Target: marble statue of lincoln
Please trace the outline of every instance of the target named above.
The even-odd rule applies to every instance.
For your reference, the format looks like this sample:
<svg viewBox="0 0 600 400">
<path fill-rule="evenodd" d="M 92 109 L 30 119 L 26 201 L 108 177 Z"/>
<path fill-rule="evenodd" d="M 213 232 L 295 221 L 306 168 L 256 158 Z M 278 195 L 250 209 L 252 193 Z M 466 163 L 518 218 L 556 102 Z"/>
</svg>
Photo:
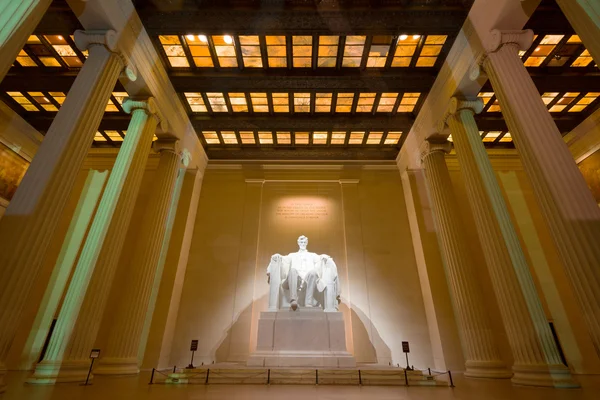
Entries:
<svg viewBox="0 0 600 400">
<path fill-rule="evenodd" d="M 308 238 L 302 234 L 298 239 L 299 250 L 286 256 L 275 254 L 271 257 L 271 261 L 267 269 L 267 277 L 272 289 L 270 293 L 269 308 L 273 310 L 277 308 L 279 293 L 279 286 L 289 291 L 289 298 L 290 308 L 294 311 L 298 310 L 299 294 L 300 289 L 304 289 L 304 307 L 316 307 L 320 305 L 315 299 L 316 289 L 320 292 L 325 291 L 324 300 L 325 311 L 336 311 L 339 299 L 340 289 L 337 268 L 331 257 L 327 255 L 318 255 L 307 250 Z"/>
</svg>

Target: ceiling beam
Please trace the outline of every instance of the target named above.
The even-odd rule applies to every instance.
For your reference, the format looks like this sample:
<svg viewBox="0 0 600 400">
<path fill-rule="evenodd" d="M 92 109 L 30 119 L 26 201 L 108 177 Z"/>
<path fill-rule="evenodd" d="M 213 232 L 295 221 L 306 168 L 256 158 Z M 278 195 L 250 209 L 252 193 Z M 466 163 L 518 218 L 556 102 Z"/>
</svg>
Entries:
<svg viewBox="0 0 600 400">
<path fill-rule="evenodd" d="M 237 91 L 343 91 L 428 92 L 435 78 L 435 71 L 431 69 L 424 70 L 399 68 L 387 70 L 384 75 L 379 71 L 353 71 L 273 70 L 256 70 L 246 69 L 242 71 L 170 72 L 169 75 L 176 92 Z M 0 84 L 0 91 L 68 91 L 75 79 L 78 71 L 44 68 L 24 68 L 12 68 Z M 530 70 L 531 76 L 539 92 L 579 92 L 600 91 L 600 73 L 589 73 L 583 74 L 570 70 L 560 76 L 547 71 L 534 71 Z M 493 91 L 489 81 L 483 86 L 482 91 Z M 119 91 L 125 90 L 119 82 L 115 88 Z"/>
</svg>

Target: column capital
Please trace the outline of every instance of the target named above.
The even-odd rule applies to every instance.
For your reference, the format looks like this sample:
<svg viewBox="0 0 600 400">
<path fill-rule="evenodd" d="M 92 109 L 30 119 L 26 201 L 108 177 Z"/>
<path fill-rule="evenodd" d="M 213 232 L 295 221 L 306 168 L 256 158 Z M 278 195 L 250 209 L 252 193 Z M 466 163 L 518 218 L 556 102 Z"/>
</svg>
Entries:
<svg viewBox="0 0 600 400">
<path fill-rule="evenodd" d="M 183 153 L 181 152 L 179 140 L 168 140 L 160 139 L 153 142 L 153 147 L 154 151 L 158 153 L 167 152 L 173 153 L 181 158 Z"/>
<path fill-rule="evenodd" d="M 187 168 L 189 165 L 192 159 L 192 156 L 189 150 L 185 148 L 184 148 L 181 153 L 182 161 L 183 165 Z"/>
<path fill-rule="evenodd" d="M 478 79 L 481 75 L 484 63 L 490 53 L 494 53 L 498 51 L 506 45 L 514 45 L 516 55 L 518 50 L 527 50 L 533 42 L 534 33 L 531 29 L 523 30 L 502 30 L 494 29 L 489 32 L 488 36 L 483 39 L 484 52 L 477 57 L 470 71 L 470 79 L 474 81 Z"/>
<path fill-rule="evenodd" d="M 112 30 L 76 30 L 74 33 L 74 42 L 78 49 L 82 51 L 89 50 L 95 46 L 103 46 L 106 50 L 119 56 L 124 67 L 125 74 L 130 81 L 135 81 L 137 78 L 137 71 L 135 67 L 118 46 L 118 35 L 116 31 Z"/>
<path fill-rule="evenodd" d="M 482 111 L 484 106 L 482 100 L 478 98 L 474 100 L 461 99 L 457 97 L 452 97 L 448 106 L 442 118 L 438 123 L 438 129 L 441 133 L 446 126 L 447 121 L 449 117 L 454 115 L 462 111 L 468 111 L 474 114 L 478 114 Z"/>
<path fill-rule="evenodd" d="M 420 150 L 421 160 L 422 161 L 428 156 L 438 152 L 445 154 L 449 153 L 452 149 L 452 144 L 445 138 L 437 136 L 433 136 L 428 138 L 424 140 L 419 149 Z"/>
<path fill-rule="evenodd" d="M 156 119 L 160 125 L 160 128 L 165 132 L 168 128 L 168 123 L 166 119 L 158 107 L 154 98 L 154 97 L 141 98 L 127 97 L 123 102 L 122 108 L 126 113 L 130 114 L 137 110 L 142 110 L 148 114 Z"/>
</svg>

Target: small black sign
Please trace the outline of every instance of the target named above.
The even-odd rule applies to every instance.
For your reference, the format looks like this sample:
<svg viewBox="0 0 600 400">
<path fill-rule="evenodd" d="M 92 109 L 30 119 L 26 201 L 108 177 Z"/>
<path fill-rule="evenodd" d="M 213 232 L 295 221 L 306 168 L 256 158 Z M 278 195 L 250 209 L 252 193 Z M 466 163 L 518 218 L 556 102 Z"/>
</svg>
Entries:
<svg viewBox="0 0 600 400">
<path fill-rule="evenodd" d="M 402 344 L 403 351 L 404 353 L 408 353 L 410 352 L 409 347 L 409 342 L 407 341 L 403 341 Z"/>
<path fill-rule="evenodd" d="M 100 350 L 101 349 L 92 349 L 90 354 L 90 358 L 92 359 L 99 358 Z"/>
<path fill-rule="evenodd" d="M 190 351 L 197 351 L 198 345 L 198 340 L 192 340 L 191 342 L 191 346 Z"/>
</svg>

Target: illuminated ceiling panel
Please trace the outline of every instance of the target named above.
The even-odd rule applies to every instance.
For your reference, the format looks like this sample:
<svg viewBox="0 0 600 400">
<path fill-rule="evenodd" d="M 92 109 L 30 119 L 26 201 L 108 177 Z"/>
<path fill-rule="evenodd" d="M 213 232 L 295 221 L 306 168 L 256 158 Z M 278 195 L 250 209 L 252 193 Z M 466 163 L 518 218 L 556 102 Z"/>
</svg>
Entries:
<svg viewBox="0 0 600 400">
<path fill-rule="evenodd" d="M 194 112 L 207 112 L 207 108 L 202 97 L 201 93 L 193 92 L 186 92 L 184 94 L 189 105 L 193 113 Z"/>
<path fill-rule="evenodd" d="M 330 112 L 331 110 L 332 98 L 332 93 L 316 93 L 315 106 L 315 112 Z"/>
<path fill-rule="evenodd" d="M 39 105 L 46 111 L 54 112 L 58 111 L 58 108 L 51 102 L 49 97 L 44 94 L 40 92 L 28 92 L 28 94 L 33 101 Z"/>
<path fill-rule="evenodd" d="M 334 145 L 341 145 L 345 144 L 346 136 L 346 132 L 340 132 L 334 131 L 333 133 L 332 131 L 331 144 Z"/>
<path fill-rule="evenodd" d="M 326 132 L 313 132 L 312 135 L 312 143 L 317 145 L 322 144 L 322 145 L 327 144 L 328 137 L 328 133 Z"/>
<path fill-rule="evenodd" d="M 388 132 L 384 142 L 385 145 L 394 145 L 398 144 L 402 134 L 402 132 Z"/>
<path fill-rule="evenodd" d="M 178 67 L 190 67 L 189 63 L 186 56 L 185 57 L 185 52 L 178 36 L 174 35 L 160 35 L 159 38 L 161 44 L 169 62 L 171 67 L 177 68 Z"/>
<path fill-rule="evenodd" d="M 366 36 L 347 36 L 345 45 L 344 50 L 342 64 L 343 67 L 360 67 L 362 57 L 366 40 Z"/>
<path fill-rule="evenodd" d="M 7 92 L 8 95 L 16 102 L 27 111 L 30 111 L 35 112 L 40 111 L 31 101 L 20 92 Z"/>
<path fill-rule="evenodd" d="M 376 145 L 380 144 L 383 136 L 383 132 L 370 132 L 367 137 L 366 144 L 369 145 Z"/>
<path fill-rule="evenodd" d="M 244 66 L 248 68 L 262 68 L 263 66 L 261 55 L 260 43 L 259 36 L 239 36 L 241 46 L 241 50 Z"/>
<path fill-rule="evenodd" d="M 376 93 L 360 93 L 356 110 L 356 112 L 370 112 L 372 111 L 376 95 Z"/>
<path fill-rule="evenodd" d="M 310 112 L 310 93 L 294 93 L 294 111 L 297 112 Z"/>
<path fill-rule="evenodd" d="M 398 108 L 398 112 L 413 112 L 416 105 L 419 99 L 420 95 L 420 93 L 404 93 L 402 97 L 402 99 Z"/>
<path fill-rule="evenodd" d="M 339 36 L 320 36 L 319 39 L 318 53 L 318 57 L 317 61 L 318 67 L 335 67 L 337 62 L 337 57 L 339 42 Z"/>
<path fill-rule="evenodd" d="M 277 131 L 276 134 L 277 144 L 287 145 L 291 144 L 291 133 L 289 132 L 281 132 Z"/>
<path fill-rule="evenodd" d="M 244 93 L 229 93 L 229 98 L 233 112 L 248 112 L 248 107 L 245 95 Z"/>
<path fill-rule="evenodd" d="M 221 131 L 221 136 L 223 140 L 224 144 L 238 144 L 238 141 L 236 135 L 234 131 Z"/>
<path fill-rule="evenodd" d="M 362 144 L 365 133 L 366 132 L 352 132 L 350 133 L 349 144 L 352 145 L 358 145 Z"/>
<path fill-rule="evenodd" d="M 212 40 L 214 44 L 215 51 L 219 62 L 220 67 L 229 68 L 237 67 L 238 65 L 236 55 L 236 50 L 233 42 L 233 38 L 229 35 L 213 35 Z"/>
<path fill-rule="evenodd" d="M 122 142 L 124 138 L 124 135 L 118 131 L 116 130 L 105 130 L 104 133 L 112 142 Z"/>
<path fill-rule="evenodd" d="M 294 136 L 295 136 L 295 144 L 298 145 L 308 145 L 309 143 L 309 133 L 307 132 L 296 132 Z"/>
<path fill-rule="evenodd" d="M 220 140 L 216 131 L 202 131 L 202 134 L 207 144 L 220 144 Z"/>
<path fill-rule="evenodd" d="M 275 113 L 284 112 L 286 113 L 289 112 L 289 97 L 288 93 L 272 93 L 273 108 Z"/>
<path fill-rule="evenodd" d="M 413 56 L 417 48 L 417 46 L 420 40 L 420 35 L 408 35 L 404 34 L 399 36 L 397 44 L 391 66 L 394 67 L 409 67 Z"/>
<path fill-rule="evenodd" d="M 254 132 L 248 131 L 240 131 L 239 133 L 242 144 L 255 144 L 255 139 Z"/>
<path fill-rule="evenodd" d="M 398 97 L 398 93 L 382 93 L 379 103 L 377 107 L 377 112 L 392 112 L 394 108 L 396 101 Z"/>
<path fill-rule="evenodd" d="M 337 95 L 336 108 L 335 112 L 346 113 L 351 112 L 353 100 L 354 98 L 354 93 L 338 93 Z"/>
<path fill-rule="evenodd" d="M 568 112 L 579 112 L 584 110 L 585 108 L 599 97 L 600 93 L 596 92 L 588 92 L 590 93 L 586 93 L 584 97 L 580 99 L 577 103 L 568 110 Z"/>
<path fill-rule="evenodd" d="M 226 102 L 223 93 L 206 93 L 207 98 L 211 108 L 213 112 L 228 112 L 228 110 Z"/>
<path fill-rule="evenodd" d="M 189 34 L 184 36 L 195 65 L 197 67 L 215 67 L 211 56 L 210 49 L 208 43 L 208 38 L 204 35 L 197 35 Z"/>
<path fill-rule="evenodd" d="M 293 60 L 293 67 L 299 68 L 310 68 L 312 64 L 312 36 L 292 36 Z"/>
<path fill-rule="evenodd" d="M 484 144 L 485 143 L 489 142 L 493 142 L 503 133 L 500 131 L 488 131 L 485 135 L 483 139 Z"/>
<path fill-rule="evenodd" d="M 250 93 L 251 103 L 252 103 L 253 111 L 261 113 L 265 112 L 269 112 L 269 109 L 267 95 L 266 93 Z"/>
<path fill-rule="evenodd" d="M 425 42 L 422 48 L 418 60 L 417 58 L 416 67 L 433 67 L 435 64 L 445 42 L 448 36 L 442 35 L 429 35 L 425 38 Z"/>
<path fill-rule="evenodd" d="M 386 62 L 388 54 L 392 41 L 392 36 L 373 36 L 371 47 L 370 46 L 367 62 L 367 67 L 385 67 Z"/>
<path fill-rule="evenodd" d="M 83 64 L 82 60 L 79 57 L 72 46 L 70 45 L 62 35 L 45 35 L 44 37 L 47 41 L 52 47 L 56 53 L 64 62 L 68 67 L 73 68 L 81 68 Z"/>
<path fill-rule="evenodd" d="M 287 67 L 287 59 L 286 40 L 286 36 L 266 36 L 266 40 L 268 60 L 269 67 Z"/>
<path fill-rule="evenodd" d="M 260 144 L 273 144 L 273 136 L 272 132 L 263 131 L 259 131 L 258 133 L 259 141 Z"/>
</svg>

